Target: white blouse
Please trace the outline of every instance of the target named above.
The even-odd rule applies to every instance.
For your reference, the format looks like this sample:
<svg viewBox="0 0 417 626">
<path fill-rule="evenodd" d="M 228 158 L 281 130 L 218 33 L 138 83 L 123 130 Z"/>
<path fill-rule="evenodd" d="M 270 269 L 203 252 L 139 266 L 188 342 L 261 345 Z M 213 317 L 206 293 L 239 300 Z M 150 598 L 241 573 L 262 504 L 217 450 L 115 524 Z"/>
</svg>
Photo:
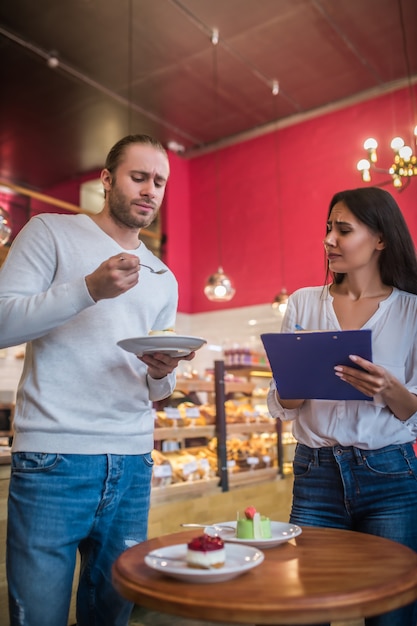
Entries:
<svg viewBox="0 0 417 626">
<path fill-rule="evenodd" d="M 415 441 L 417 434 L 417 412 L 404 422 L 396 418 L 378 393 L 371 401 L 306 400 L 298 409 L 284 409 L 277 399 L 273 380 L 268 396 L 268 407 L 271 415 L 284 421 L 293 420 L 293 433 L 297 441 L 313 448 L 334 445 L 355 446 L 362 449 L 377 449 L 389 445 Z M 373 361 L 388 370 L 412 393 L 417 394 L 417 296 L 394 288 L 390 296 L 380 304 L 376 312 L 362 328 L 372 330 L 372 345 Z M 281 332 L 295 332 L 297 324 L 306 330 L 341 330 L 333 308 L 333 299 L 327 286 L 300 289 L 290 296 Z"/>
</svg>

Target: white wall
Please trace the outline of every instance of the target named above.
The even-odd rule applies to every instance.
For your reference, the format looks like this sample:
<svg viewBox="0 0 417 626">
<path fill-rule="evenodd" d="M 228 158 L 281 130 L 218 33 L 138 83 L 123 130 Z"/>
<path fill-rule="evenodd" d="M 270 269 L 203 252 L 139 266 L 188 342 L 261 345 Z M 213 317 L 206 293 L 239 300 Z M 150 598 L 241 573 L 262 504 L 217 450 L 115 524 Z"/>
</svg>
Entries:
<svg viewBox="0 0 417 626">
<path fill-rule="evenodd" d="M 207 345 L 197 351 L 195 359 L 191 362 L 180 362 L 179 372 L 195 369 L 202 375 L 206 369 L 212 368 L 215 360 L 222 360 L 224 356 L 224 350 L 234 346 L 247 347 L 259 352 L 264 352 L 260 335 L 267 332 L 279 332 L 282 321 L 282 315 L 274 312 L 270 303 L 261 305 L 191 315 L 183 314 L 178 314 L 176 328 L 176 333 L 184 335 L 198 336 L 207 340 Z"/>
</svg>

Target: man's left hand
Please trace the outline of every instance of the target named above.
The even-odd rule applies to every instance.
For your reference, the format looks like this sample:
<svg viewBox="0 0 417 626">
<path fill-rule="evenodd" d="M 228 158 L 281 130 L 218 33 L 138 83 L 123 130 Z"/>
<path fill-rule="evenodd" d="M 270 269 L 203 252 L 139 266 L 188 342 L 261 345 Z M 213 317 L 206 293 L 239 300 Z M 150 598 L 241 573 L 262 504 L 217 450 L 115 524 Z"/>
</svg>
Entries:
<svg viewBox="0 0 417 626">
<path fill-rule="evenodd" d="M 148 374 L 154 379 L 159 379 L 163 378 L 174 370 L 178 365 L 181 360 L 191 361 L 195 356 L 195 351 L 185 356 L 177 357 L 173 357 L 167 354 L 156 352 L 154 353 L 145 353 L 142 357 L 138 357 L 148 368 Z"/>
</svg>

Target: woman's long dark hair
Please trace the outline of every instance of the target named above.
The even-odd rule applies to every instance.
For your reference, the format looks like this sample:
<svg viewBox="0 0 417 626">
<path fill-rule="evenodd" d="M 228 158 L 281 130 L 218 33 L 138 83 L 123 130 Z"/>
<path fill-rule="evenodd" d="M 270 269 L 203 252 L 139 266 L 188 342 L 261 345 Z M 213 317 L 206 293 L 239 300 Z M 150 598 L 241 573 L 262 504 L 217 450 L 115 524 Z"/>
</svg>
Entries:
<svg viewBox="0 0 417 626">
<path fill-rule="evenodd" d="M 358 220 L 364 224 L 375 234 L 380 234 L 385 246 L 379 257 L 379 266 L 381 278 L 383 283 L 417 295 L 417 261 L 416 252 L 412 238 L 405 220 L 397 203 L 391 194 L 385 190 L 375 187 L 363 187 L 339 192 L 334 195 L 330 203 L 328 214 L 328 219 L 335 204 L 342 201 Z M 327 268 L 327 276 L 332 275 L 334 283 L 338 284 L 343 281 L 345 274 L 333 273 Z"/>
</svg>

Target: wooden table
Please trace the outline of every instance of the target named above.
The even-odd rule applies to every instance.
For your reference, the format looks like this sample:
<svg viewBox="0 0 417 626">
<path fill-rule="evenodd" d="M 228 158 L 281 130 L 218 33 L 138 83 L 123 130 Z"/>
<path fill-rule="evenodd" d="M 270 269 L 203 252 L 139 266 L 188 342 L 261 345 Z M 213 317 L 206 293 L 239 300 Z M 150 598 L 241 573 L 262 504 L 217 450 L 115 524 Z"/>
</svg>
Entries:
<svg viewBox="0 0 417 626">
<path fill-rule="evenodd" d="M 161 612 L 189 618 L 223 622 L 265 625 L 272 624 L 279 625 L 310 624 L 340 620 L 353 620 L 384 613 L 417 600 L 417 554 L 400 544 L 371 535 L 341 530 L 305 527 L 300 536 L 276 547 L 264 550 L 265 558 L 262 564 L 239 577 L 226 582 L 205 584 L 188 584 L 165 576 L 145 565 L 144 557 L 149 551 L 170 545 L 187 543 L 197 531 L 185 531 L 152 539 L 129 549 L 118 558 L 113 567 L 113 582 L 120 594 L 141 606 Z"/>
</svg>

